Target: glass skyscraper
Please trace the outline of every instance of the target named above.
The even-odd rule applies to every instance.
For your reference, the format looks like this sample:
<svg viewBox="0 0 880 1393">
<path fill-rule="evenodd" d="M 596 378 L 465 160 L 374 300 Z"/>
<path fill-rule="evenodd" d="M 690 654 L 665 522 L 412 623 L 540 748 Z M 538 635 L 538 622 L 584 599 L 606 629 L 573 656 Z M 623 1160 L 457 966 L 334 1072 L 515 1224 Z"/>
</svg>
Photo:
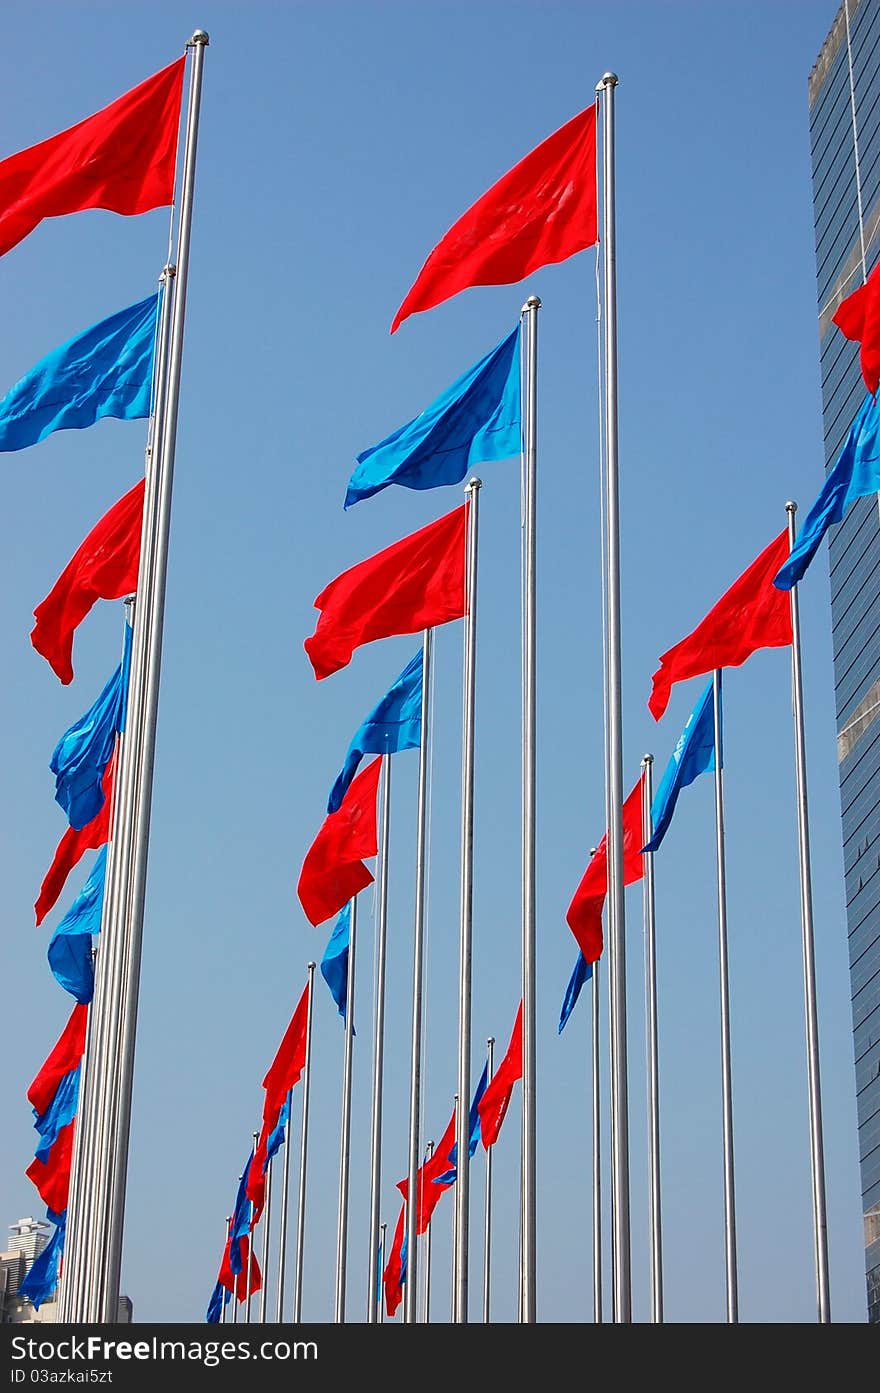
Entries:
<svg viewBox="0 0 880 1393">
<path fill-rule="evenodd" d="M 880 1323 L 880 499 L 871 496 L 853 503 L 841 524 L 830 529 L 829 561 L 840 790 L 858 1116 L 860 1165 L 865 1234 L 868 1320 Z M 826 471 L 835 464 L 852 421 L 867 393 L 860 369 L 858 344 L 849 342 L 831 321 L 840 301 L 859 286 L 880 258 L 880 0 L 843 0 L 808 79 L 811 140 L 825 461 Z"/>
</svg>

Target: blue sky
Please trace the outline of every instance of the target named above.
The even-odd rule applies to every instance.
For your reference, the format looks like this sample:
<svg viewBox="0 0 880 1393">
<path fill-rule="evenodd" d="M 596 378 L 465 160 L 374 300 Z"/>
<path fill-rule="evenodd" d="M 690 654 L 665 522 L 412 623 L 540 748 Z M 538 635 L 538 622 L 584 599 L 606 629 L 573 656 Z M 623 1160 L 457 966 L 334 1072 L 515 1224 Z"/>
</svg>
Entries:
<svg viewBox="0 0 880 1393">
<path fill-rule="evenodd" d="M 317 618 L 312 599 L 341 570 L 458 504 L 461 492 L 391 489 L 342 513 L 353 457 L 410 418 L 512 328 L 527 294 L 539 294 L 538 705 L 538 1319 L 571 1323 L 591 1319 L 590 987 L 561 1038 L 555 1026 L 576 948 L 563 914 L 604 825 L 601 597 L 594 250 L 512 286 L 471 290 L 387 333 L 393 315 L 430 249 L 456 217 L 517 159 L 589 102 L 604 70 L 618 72 L 618 233 L 624 786 L 631 787 L 649 750 L 661 772 L 704 681 L 678 685 L 659 726 L 645 706 L 658 656 L 686 633 L 783 525 L 788 497 L 806 510 L 823 480 L 806 79 L 836 9 L 832 3 L 376 3 L 220 4 L 33 4 L 6 15 L 1 63 L 4 156 L 80 120 L 176 57 L 196 26 L 208 31 L 173 509 L 122 1279 L 139 1321 L 201 1322 L 217 1272 L 226 1220 L 262 1105 L 261 1080 L 332 924 L 313 929 L 298 905 L 295 882 L 352 732 L 418 646 L 399 637 L 358 650 L 347 669 L 317 683 L 301 645 Z M 6 457 L 0 588 L 5 809 L 0 850 L 6 1062 L 1 1078 L 0 1226 L 43 1210 L 24 1172 L 36 1143 L 25 1092 L 73 1005 L 49 972 L 45 944 L 92 862 L 84 857 L 54 915 L 35 930 L 32 904 L 64 825 L 47 762 L 59 734 L 89 706 L 119 658 L 122 604 L 99 604 L 75 635 L 73 684 L 64 689 L 28 642 L 33 611 L 93 522 L 134 483 L 143 465 L 144 424 L 106 421 Z M 789 652 L 765 650 L 725 676 L 725 785 L 740 1319 L 812 1322 L 815 1313 Z M 664 1259 L 668 1321 L 724 1320 L 723 1191 L 713 784 L 703 778 L 683 794 L 656 863 Z M 519 997 L 519 473 L 516 460 L 482 469 L 471 1073 L 478 1078 L 489 1034 L 504 1051 Z M 827 548 L 820 550 L 801 592 L 833 1319 L 866 1319 L 832 679 Z M 131 220 L 96 211 L 44 223 L 0 261 L 0 387 L 12 385 L 46 350 L 151 291 L 167 256 L 168 212 L 162 209 Z M 423 1094 L 424 1139 L 440 1136 L 456 1081 L 461 625 L 438 632 Z M 417 754 L 395 756 L 391 836 L 382 1215 L 392 1233 L 406 1163 Z M 343 1031 L 321 978 L 316 981 L 302 1318 L 333 1320 Z M 368 1275 L 372 895 L 361 896 L 352 1126 L 348 1317 L 362 1320 Z M 633 1316 L 649 1317 L 642 894 L 627 892 Z M 519 1092 L 495 1149 L 494 1317 L 514 1320 Z M 433 1319 L 448 1319 L 450 1198 L 434 1214 Z M 483 1172 L 480 1152 L 472 1170 L 471 1286 L 479 1315 Z"/>
</svg>

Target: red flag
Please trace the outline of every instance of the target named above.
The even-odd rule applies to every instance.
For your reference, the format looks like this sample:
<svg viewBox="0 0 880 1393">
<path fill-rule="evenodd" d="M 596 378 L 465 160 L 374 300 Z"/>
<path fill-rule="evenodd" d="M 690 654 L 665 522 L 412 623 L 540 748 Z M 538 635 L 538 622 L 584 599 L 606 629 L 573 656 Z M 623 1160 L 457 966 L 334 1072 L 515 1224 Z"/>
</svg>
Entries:
<svg viewBox="0 0 880 1393">
<path fill-rule="evenodd" d="M 338 809 L 327 815 L 304 860 L 297 887 L 297 892 L 306 917 L 316 927 L 337 912 L 358 892 L 373 881 L 374 877 L 364 864 L 362 858 L 376 855 L 378 850 L 376 815 L 377 791 L 382 756 L 378 756 L 352 780 Z"/>
<path fill-rule="evenodd" d="M 465 542 L 469 503 L 465 504 L 342 573 L 325 587 L 313 603 L 321 612 L 314 634 L 303 642 L 318 680 L 348 665 L 355 647 L 377 639 L 413 633 L 462 617 L 466 613 L 465 578 Z"/>
<path fill-rule="evenodd" d="M 849 340 L 861 342 L 860 359 L 862 375 L 869 392 L 875 396 L 880 380 L 880 264 L 872 272 L 865 283 L 843 301 L 831 319 Z"/>
<path fill-rule="evenodd" d="M 522 1005 L 520 1001 L 507 1050 L 487 1086 L 477 1106 L 480 1119 L 481 1138 L 486 1149 L 496 1141 L 509 1104 L 515 1082 L 523 1076 Z"/>
<path fill-rule="evenodd" d="M 130 216 L 173 203 L 175 168 L 185 56 L 180 58 L 95 114 L 65 130 L 0 162 L 0 256 L 16 245 L 45 218 L 99 208 Z"/>
<path fill-rule="evenodd" d="M 68 827 L 57 846 L 53 860 L 44 877 L 35 906 L 36 926 L 40 924 L 58 900 L 70 871 L 86 850 L 98 848 L 109 842 L 112 794 L 116 759 L 115 750 L 102 777 L 104 801 L 96 816 L 80 830 Z"/>
<path fill-rule="evenodd" d="M 383 1282 L 387 1316 L 394 1316 L 402 1298 L 402 1250 L 405 1228 L 405 1205 L 401 1205 L 391 1250 L 383 1274 Z"/>
<path fill-rule="evenodd" d="M 55 1096 L 60 1080 L 79 1064 L 84 1054 L 88 1006 L 84 1003 L 76 1003 L 62 1033 L 28 1089 L 27 1097 L 37 1114 L 42 1116 Z"/>
<path fill-rule="evenodd" d="M 592 104 L 554 132 L 497 181 L 455 223 L 432 250 L 394 318 L 391 333 L 412 313 L 429 309 L 466 288 L 481 285 L 500 285 L 518 282 L 538 268 L 564 260 L 597 242 L 596 103 Z"/>
<path fill-rule="evenodd" d="M 437 1183 L 436 1178 L 450 1169 L 450 1153 L 456 1141 L 456 1116 L 454 1108 L 450 1120 L 442 1137 L 429 1158 L 422 1163 L 417 1172 L 417 1193 L 419 1202 L 416 1224 L 416 1231 L 420 1236 L 427 1228 L 439 1198 L 455 1182 Z M 408 1199 L 408 1176 L 396 1184 L 406 1203 Z"/>
<path fill-rule="evenodd" d="M 261 1130 L 249 1172 L 246 1193 L 254 1206 L 251 1229 L 259 1219 L 265 1202 L 265 1175 L 268 1141 L 278 1122 L 279 1115 L 289 1092 L 299 1080 L 306 1061 L 306 1042 L 309 1007 L 309 987 L 307 982 L 274 1058 L 263 1080 L 262 1086 L 265 1091 Z"/>
<path fill-rule="evenodd" d="M 607 830 L 580 881 L 567 911 L 566 918 L 587 963 L 598 961 L 603 949 L 602 913 L 607 891 Z M 623 841 L 623 885 L 629 885 L 641 879 L 644 873 L 644 864 L 641 849 L 644 843 L 642 806 L 644 775 L 642 775 L 625 800 L 622 809 Z"/>
<path fill-rule="evenodd" d="M 239 1240 L 242 1265 L 241 1271 L 237 1274 L 233 1273 L 230 1263 L 230 1253 L 231 1239 L 227 1240 L 217 1280 L 224 1288 L 233 1293 L 239 1302 L 246 1300 L 248 1293 L 248 1257 L 250 1245 L 248 1235 L 243 1235 Z M 262 1288 L 262 1276 L 255 1251 L 250 1260 L 250 1295 L 256 1294 Z"/>
<path fill-rule="evenodd" d="M 45 1162 L 35 1156 L 25 1173 L 34 1184 L 47 1208 L 60 1215 L 67 1207 L 71 1166 L 73 1131 L 75 1123 L 74 1119 L 60 1129 Z"/>
<path fill-rule="evenodd" d="M 73 680 L 72 651 L 74 630 L 99 599 L 119 599 L 136 589 L 140 554 L 144 483 L 142 478 L 131 490 L 113 505 L 85 538 L 47 596 L 34 610 L 36 622 L 30 636 L 33 647 L 47 660 L 63 684 L 68 685 Z"/>
<path fill-rule="evenodd" d="M 792 643 L 792 633 L 789 592 L 774 587 L 773 579 L 790 553 L 788 530 L 784 529 L 722 596 L 692 632 L 660 657 L 660 666 L 653 676 L 653 688 L 647 706 L 658 722 L 666 710 L 673 683 L 725 667 L 740 665 L 759 648 L 783 646 Z"/>
</svg>

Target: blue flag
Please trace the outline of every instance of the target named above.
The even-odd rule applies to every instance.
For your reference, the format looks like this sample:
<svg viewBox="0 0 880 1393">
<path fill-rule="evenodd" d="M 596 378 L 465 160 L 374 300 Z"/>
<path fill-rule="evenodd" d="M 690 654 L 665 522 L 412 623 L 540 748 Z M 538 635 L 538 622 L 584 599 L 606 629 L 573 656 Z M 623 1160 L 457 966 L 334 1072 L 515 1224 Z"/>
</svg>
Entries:
<svg viewBox="0 0 880 1393">
<path fill-rule="evenodd" d="M 253 1206 L 246 1193 L 250 1169 L 254 1156 L 253 1148 L 249 1154 L 243 1173 L 240 1178 L 230 1230 L 230 1269 L 235 1274 L 241 1273 L 243 1266 L 241 1252 L 240 1240 L 249 1233 Z"/>
<path fill-rule="evenodd" d="M 35 1120 L 34 1127 L 40 1134 L 40 1139 L 35 1150 L 36 1157 L 46 1164 L 50 1151 L 61 1130 L 72 1121 L 76 1114 L 79 1090 L 81 1067 L 81 1063 L 62 1077 L 51 1102 L 42 1114 L 37 1114 L 34 1109 Z"/>
<path fill-rule="evenodd" d="M 572 1012 L 580 994 L 581 989 L 586 981 L 592 978 L 593 972 L 593 965 L 587 962 L 579 950 L 566 990 L 562 1005 L 557 1033 L 561 1034 Z"/>
<path fill-rule="evenodd" d="M 421 648 L 365 719 L 352 738 L 341 770 L 329 795 L 327 808 L 328 814 L 337 811 L 364 755 L 369 754 L 389 754 L 420 746 L 421 733 L 423 654 Z"/>
<path fill-rule="evenodd" d="M 92 1001 L 94 982 L 92 955 L 92 936 L 100 932 L 105 880 L 107 848 L 105 844 L 99 851 L 88 879 L 55 931 L 48 946 L 47 955 L 51 971 L 60 985 L 83 1004 Z"/>
<path fill-rule="evenodd" d="M 33 445 L 59 429 L 88 427 L 104 416 L 128 420 L 149 417 L 150 410 L 155 336 L 159 296 L 155 294 L 89 327 L 45 356 L 0 399 L 0 451 L 13 451 Z"/>
<path fill-rule="evenodd" d="M 125 623 L 123 659 L 87 712 L 63 734 L 52 753 L 49 767 L 56 777 L 55 799 L 67 814 L 70 826 L 79 831 L 99 813 L 104 801 L 102 780 L 114 748 L 116 734 L 123 730 L 130 666 L 132 625 Z"/>
<path fill-rule="evenodd" d="M 320 969 L 337 1006 L 339 1015 L 345 1020 L 346 1012 L 350 942 L 350 915 L 351 903 L 349 900 L 339 914 L 330 936 L 320 965 Z"/>
<path fill-rule="evenodd" d="M 207 1310 L 206 1317 L 206 1323 L 220 1323 L 223 1306 L 231 1299 L 231 1294 L 218 1280 L 212 1293 Z"/>
<path fill-rule="evenodd" d="M 789 556 L 774 578 L 774 584 L 778 589 L 789 590 L 801 579 L 817 550 L 829 526 L 842 520 L 851 503 L 857 499 L 880 491 L 880 404 L 868 395 L 854 420 L 838 459 L 806 517 Z"/>
<path fill-rule="evenodd" d="M 267 1141 L 266 1161 L 263 1167 L 264 1172 L 268 1163 L 284 1143 L 285 1139 L 285 1127 L 289 1118 L 290 1100 L 290 1093 L 289 1093 L 279 1112 L 276 1124 Z"/>
<path fill-rule="evenodd" d="M 468 1156 L 472 1157 L 480 1140 L 481 1128 L 478 1105 L 488 1085 L 488 1061 L 487 1059 L 473 1097 L 469 1112 L 469 1135 Z M 457 1140 L 453 1145 L 449 1153 L 450 1168 L 441 1175 L 433 1177 L 433 1183 L 446 1184 L 451 1184 L 455 1182 L 457 1175 Z"/>
<path fill-rule="evenodd" d="M 66 1230 L 66 1221 L 67 1213 L 66 1209 L 58 1216 L 48 1210 L 48 1216 L 57 1226 L 47 1245 L 35 1259 L 19 1287 L 19 1294 L 28 1298 L 36 1310 L 53 1295 L 57 1286 L 60 1260 L 62 1255 Z"/>
<path fill-rule="evenodd" d="M 649 842 L 642 848 L 642 852 L 655 852 L 659 847 L 670 823 L 681 788 L 690 785 L 701 773 L 715 769 L 715 744 L 713 682 L 710 680 L 692 711 L 679 738 L 653 799 L 651 809 L 653 834 Z M 719 673 L 719 716 L 720 712 L 720 677 Z M 721 763 L 723 767 L 723 747 Z"/>
<path fill-rule="evenodd" d="M 344 509 L 394 483 L 418 490 L 459 483 L 471 467 L 521 454 L 521 399 L 519 349 L 520 325 L 458 379 L 417 416 L 378 444 L 357 455 L 357 466 L 348 483 Z"/>
</svg>

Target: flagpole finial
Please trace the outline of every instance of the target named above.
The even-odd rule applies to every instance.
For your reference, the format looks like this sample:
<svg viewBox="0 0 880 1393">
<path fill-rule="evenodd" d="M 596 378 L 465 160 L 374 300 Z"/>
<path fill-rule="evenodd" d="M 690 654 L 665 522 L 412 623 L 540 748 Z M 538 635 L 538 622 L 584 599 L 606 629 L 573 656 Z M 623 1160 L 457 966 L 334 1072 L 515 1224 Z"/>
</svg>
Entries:
<svg viewBox="0 0 880 1393">
<path fill-rule="evenodd" d="M 207 32 L 201 29 L 197 29 L 193 34 L 189 43 L 207 46 L 210 42 Z"/>
<path fill-rule="evenodd" d="M 619 81 L 617 74 L 610 71 L 605 72 L 597 85 L 597 91 L 607 87 L 612 87 L 617 85 Z"/>
<path fill-rule="evenodd" d="M 653 764 L 653 755 L 647 752 L 643 757 L 641 762 L 643 767 Z"/>
<path fill-rule="evenodd" d="M 482 485 L 482 481 L 477 477 L 472 477 L 468 482 L 465 492 L 467 492 L 479 489 Z"/>
<path fill-rule="evenodd" d="M 538 296 L 534 295 L 530 295 L 523 306 L 521 312 L 524 313 L 530 310 L 539 308 L 542 306 L 542 302 Z"/>
<path fill-rule="evenodd" d="M 797 511 L 797 503 L 791 500 L 787 500 L 785 504 L 785 509 L 787 513 L 793 514 Z"/>
</svg>

